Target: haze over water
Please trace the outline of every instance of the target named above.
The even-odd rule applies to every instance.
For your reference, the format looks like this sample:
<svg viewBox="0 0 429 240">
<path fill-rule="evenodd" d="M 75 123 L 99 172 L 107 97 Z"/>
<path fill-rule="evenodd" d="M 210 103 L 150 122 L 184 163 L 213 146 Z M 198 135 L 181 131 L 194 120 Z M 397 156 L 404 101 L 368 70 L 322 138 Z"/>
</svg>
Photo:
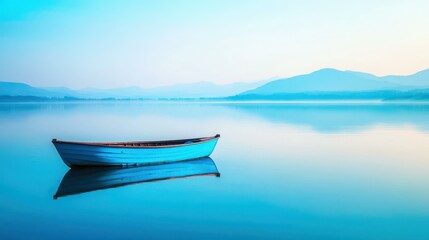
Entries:
<svg viewBox="0 0 429 240">
<path fill-rule="evenodd" d="M 56 239 L 172 239 L 327 239 L 429 239 L 429 233 L 429 104 L 334 103 L 326 104 L 268 103 L 122 102 L 0 104 L 0 179 L 0 239 L 29 239 L 33 238 Z M 222 135 L 212 157 L 221 174 L 220 178 L 206 176 L 137 184 L 65 197 L 53 201 L 53 196 L 68 168 L 61 160 L 50 139 L 86 141 L 112 141 L 155 140 L 209 136 L 218 133 Z"/>
</svg>

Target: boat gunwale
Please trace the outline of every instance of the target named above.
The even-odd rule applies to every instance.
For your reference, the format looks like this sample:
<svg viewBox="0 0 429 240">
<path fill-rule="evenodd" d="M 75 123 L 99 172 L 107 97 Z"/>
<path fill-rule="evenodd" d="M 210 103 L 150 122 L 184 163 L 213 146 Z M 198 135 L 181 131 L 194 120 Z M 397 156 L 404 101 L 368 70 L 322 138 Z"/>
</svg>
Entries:
<svg viewBox="0 0 429 240">
<path fill-rule="evenodd" d="M 171 140 L 151 141 L 144 141 L 122 142 L 83 142 L 65 141 L 54 139 L 52 139 L 52 143 L 56 144 L 57 143 L 63 144 L 78 145 L 91 146 L 95 147 L 118 148 L 133 148 L 138 149 L 143 148 L 147 149 L 152 148 L 163 148 L 182 147 L 189 146 L 206 143 L 213 140 L 220 138 L 219 134 L 214 135 L 216 136 L 196 138 L 182 139 Z M 166 145 L 154 146 L 125 146 L 128 144 L 150 144 L 153 143 L 166 143 Z M 183 142 L 184 143 L 176 144 L 168 144 L 168 142 Z M 186 143 L 188 141 L 194 141 L 199 140 L 198 142 Z"/>
</svg>

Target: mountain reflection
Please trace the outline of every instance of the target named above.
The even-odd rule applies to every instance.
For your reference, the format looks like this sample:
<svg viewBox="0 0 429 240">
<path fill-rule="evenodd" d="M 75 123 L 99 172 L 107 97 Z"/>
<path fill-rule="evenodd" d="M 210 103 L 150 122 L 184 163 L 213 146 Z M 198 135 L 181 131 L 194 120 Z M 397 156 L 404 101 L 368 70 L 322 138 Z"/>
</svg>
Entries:
<svg viewBox="0 0 429 240">
<path fill-rule="evenodd" d="M 50 115 L 73 116 L 79 114 L 84 114 L 97 117 L 102 114 L 106 117 L 118 116 L 124 119 L 150 116 L 163 117 L 173 117 L 179 119 L 206 120 L 215 119 L 221 116 L 225 118 L 234 119 L 252 120 L 256 118 L 259 121 L 280 124 L 297 125 L 309 127 L 318 132 L 338 132 L 363 129 L 382 124 L 395 126 L 402 125 L 408 125 L 424 131 L 429 131 L 429 103 L 425 102 L 317 102 L 238 102 L 231 101 L 195 102 L 190 101 L 186 102 L 174 101 L 159 102 L 137 101 L 133 102 L 119 101 L 104 101 L 100 102 L 88 102 L 52 103 L 0 104 L 0 121 L 4 121 L 29 117 L 43 117 Z"/>
<path fill-rule="evenodd" d="M 346 130 L 351 130 L 371 127 L 379 124 L 398 125 L 410 125 L 425 131 L 429 130 L 428 126 L 429 118 L 429 104 L 420 103 L 358 103 L 348 103 L 335 102 L 331 103 L 266 103 L 260 104 L 256 103 L 232 104 L 224 105 L 230 108 L 248 115 L 256 117 L 274 123 L 297 125 L 307 126 L 319 132 L 340 132 Z"/>
</svg>

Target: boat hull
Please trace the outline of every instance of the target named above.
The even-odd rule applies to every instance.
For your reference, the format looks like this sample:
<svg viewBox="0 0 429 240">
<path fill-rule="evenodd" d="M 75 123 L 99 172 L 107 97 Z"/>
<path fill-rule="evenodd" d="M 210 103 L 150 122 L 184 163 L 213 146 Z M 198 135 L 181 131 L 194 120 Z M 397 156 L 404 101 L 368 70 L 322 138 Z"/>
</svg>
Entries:
<svg viewBox="0 0 429 240">
<path fill-rule="evenodd" d="M 166 163 L 195 159 L 209 156 L 213 151 L 219 138 L 215 137 L 210 140 L 193 144 L 187 144 L 168 147 L 147 147 L 141 148 L 123 147 L 114 147 L 104 146 L 66 142 L 53 142 L 64 163 L 70 167 L 77 166 L 112 166 L 143 165 Z"/>
</svg>

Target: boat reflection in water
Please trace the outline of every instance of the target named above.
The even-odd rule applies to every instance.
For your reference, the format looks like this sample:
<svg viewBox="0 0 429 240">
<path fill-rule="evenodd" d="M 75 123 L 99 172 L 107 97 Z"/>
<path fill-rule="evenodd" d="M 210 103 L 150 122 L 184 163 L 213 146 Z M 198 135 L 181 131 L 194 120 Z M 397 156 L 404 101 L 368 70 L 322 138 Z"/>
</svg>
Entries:
<svg viewBox="0 0 429 240">
<path fill-rule="evenodd" d="M 179 162 L 166 164 L 131 167 L 101 167 L 79 168 L 72 168 L 65 174 L 55 195 L 54 194 L 54 199 L 60 197 L 93 191 L 97 190 L 118 187 L 138 183 L 164 180 L 196 176 L 215 176 L 220 177 L 220 174 L 213 160 L 209 157 L 199 159 Z"/>
</svg>

